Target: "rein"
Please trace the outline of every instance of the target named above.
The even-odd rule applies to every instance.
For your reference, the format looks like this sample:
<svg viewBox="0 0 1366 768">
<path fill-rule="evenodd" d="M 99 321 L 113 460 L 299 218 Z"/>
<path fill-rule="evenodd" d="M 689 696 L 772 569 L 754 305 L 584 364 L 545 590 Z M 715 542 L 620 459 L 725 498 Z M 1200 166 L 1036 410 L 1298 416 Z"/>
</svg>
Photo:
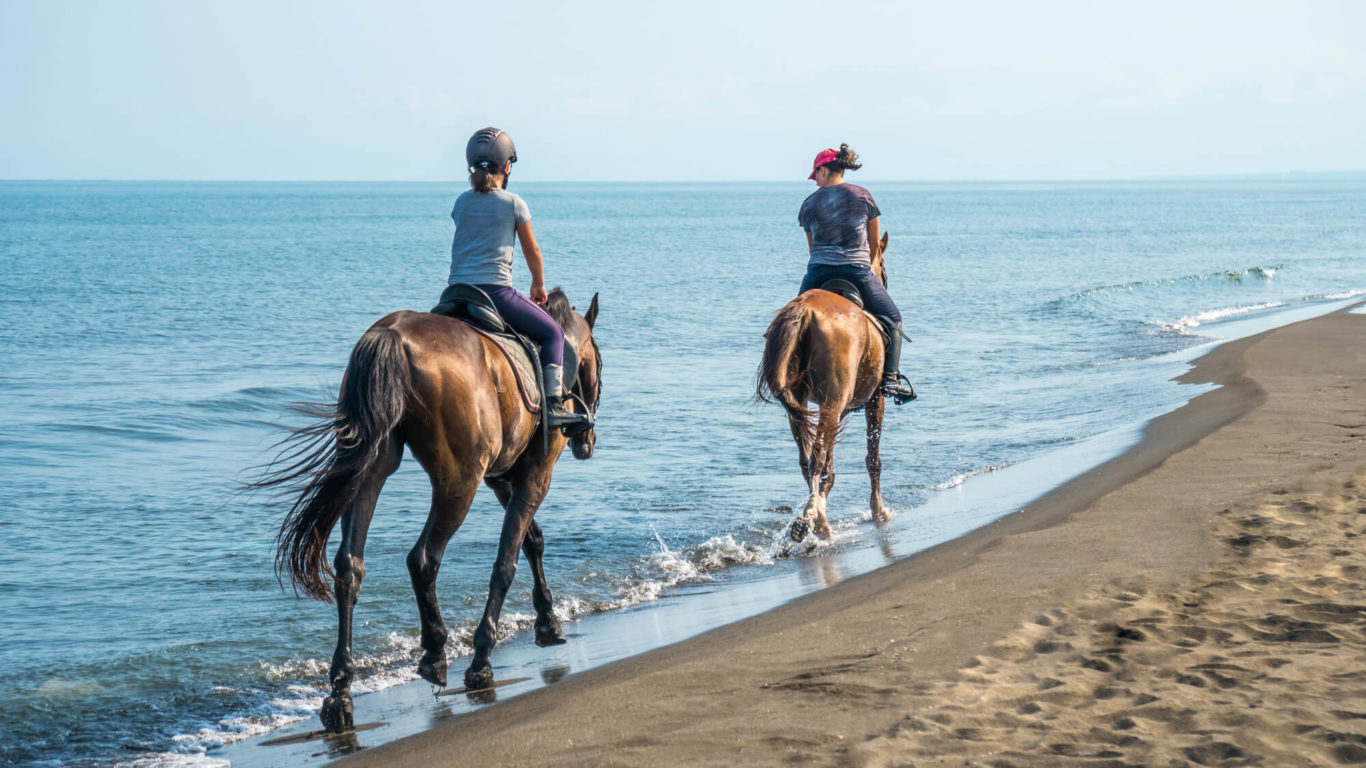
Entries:
<svg viewBox="0 0 1366 768">
<path fill-rule="evenodd" d="M 582 395 L 576 391 L 583 377 L 577 377 L 576 386 L 570 389 L 565 393 L 566 397 L 576 402 L 591 416 L 596 416 L 597 407 L 596 403 L 590 406 Z M 595 381 L 598 392 L 596 400 L 600 401 L 602 359 L 596 340 L 590 336 L 589 341 L 594 351 L 595 363 Z M 579 433 L 569 437 L 570 441 L 581 440 L 584 433 Z"/>
<path fill-rule="evenodd" d="M 595 381 L 598 391 L 596 401 L 600 402 L 601 376 L 602 359 L 600 353 L 596 340 L 590 336 L 589 341 L 593 348 L 595 361 Z M 584 397 L 577 392 L 575 388 L 571 388 L 566 394 L 571 398 L 582 406 L 589 415 L 596 416 L 597 406 L 597 402 L 590 406 Z"/>
</svg>

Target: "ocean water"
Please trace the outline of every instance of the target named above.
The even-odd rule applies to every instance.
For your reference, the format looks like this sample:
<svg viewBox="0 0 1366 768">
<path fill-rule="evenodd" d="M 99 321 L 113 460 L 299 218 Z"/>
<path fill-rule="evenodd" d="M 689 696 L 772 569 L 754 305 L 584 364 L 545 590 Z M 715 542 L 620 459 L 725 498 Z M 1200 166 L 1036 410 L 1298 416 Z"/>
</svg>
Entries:
<svg viewBox="0 0 1366 768">
<path fill-rule="evenodd" d="M 282 591 L 271 570 L 273 536 L 283 510 L 276 498 L 236 494 L 290 424 L 289 403 L 333 398 L 352 343 L 377 318 L 397 308 L 428 309 L 444 285 L 456 184 L 0 183 L 0 627 L 0 760 L 3 764 L 220 765 L 219 747 L 316 714 L 336 633 L 334 609 Z M 1366 294 L 1366 182 L 871 184 L 890 236 L 890 286 L 912 337 L 902 363 L 922 399 L 889 412 L 882 446 L 884 498 L 903 520 L 937 494 L 1172 409 L 1192 395 L 1169 381 L 1184 365 L 1170 353 L 1209 344 L 1221 324 Z M 548 575 L 563 618 L 647 606 L 677 588 L 707 579 L 722 588 L 792 557 L 822 557 L 784 544 L 782 505 L 801 507 L 805 490 L 782 412 L 750 400 L 764 327 L 799 284 L 806 260 L 795 214 L 809 184 L 533 184 L 513 184 L 529 203 L 551 283 L 582 309 L 597 291 L 604 374 L 597 455 L 586 463 L 563 458 L 542 512 Z M 403 559 L 421 528 L 429 502 L 426 477 L 409 457 L 381 495 L 366 553 L 368 573 L 357 614 L 358 694 L 415 679 L 418 621 Z M 437 585 L 456 657 L 468 650 L 468 630 L 482 609 L 501 519 L 496 501 L 484 491 L 451 544 Z M 858 416 L 838 456 L 830 512 L 843 540 L 870 536 Z M 504 609 L 506 633 L 525 627 L 532 613 L 524 570 Z"/>
</svg>

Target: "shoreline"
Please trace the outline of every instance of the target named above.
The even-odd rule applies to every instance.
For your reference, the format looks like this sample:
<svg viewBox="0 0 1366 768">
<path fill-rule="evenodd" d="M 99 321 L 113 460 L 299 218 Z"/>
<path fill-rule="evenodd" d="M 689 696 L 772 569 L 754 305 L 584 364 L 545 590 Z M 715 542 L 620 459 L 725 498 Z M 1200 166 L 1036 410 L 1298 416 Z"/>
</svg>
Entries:
<svg viewBox="0 0 1366 768">
<path fill-rule="evenodd" d="M 347 765 L 471 757 L 506 764 L 603 764 L 824 761 L 856 757 L 852 746 L 876 743 L 903 715 L 914 690 L 950 678 L 978 652 L 1051 605 L 1077 599 L 1086 591 L 1140 573 L 1152 589 L 1171 588 L 1210 568 L 1220 553 L 1208 544 L 1210 522 L 1218 511 L 1249 496 L 1265 496 L 1286 479 L 1266 472 L 1208 477 L 1208 467 L 1243 459 L 1225 445 L 1212 456 L 1204 441 L 1239 444 L 1232 425 L 1261 421 L 1247 415 L 1294 408 L 1293 397 L 1281 397 L 1262 380 L 1295 378 L 1275 368 L 1289 358 L 1307 357 L 1306 367 L 1335 357 L 1320 336 L 1334 336 L 1339 357 L 1364 354 L 1360 334 L 1366 322 L 1340 311 L 1221 345 L 1199 359 L 1182 381 L 1221 384 L 1149 424 L 1139 445 L 1036 500 L 1025 509 L 952 541 L 761 614 L 656 650 L 579 673 L 549 687 L 435 725 L 430 730 L 351 755 Z M 1122 512 L 1164 501 L 1167 509 L 1153 509 L 1140 536 L 1134 538 Z M 1275 434 L 1263 427 L 1260 438 L 1292 441 L 1299 429 Z M 1360 463 L 1365 453 L 1358 438 L 1349 460 Z"/>
</svg>

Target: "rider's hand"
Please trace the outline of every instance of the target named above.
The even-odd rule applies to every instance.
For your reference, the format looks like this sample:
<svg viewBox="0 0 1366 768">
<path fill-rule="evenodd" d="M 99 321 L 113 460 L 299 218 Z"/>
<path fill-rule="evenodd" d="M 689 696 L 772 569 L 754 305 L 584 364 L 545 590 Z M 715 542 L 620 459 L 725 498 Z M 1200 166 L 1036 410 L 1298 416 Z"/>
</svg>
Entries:
<svg viewBox="0 0 1366 768">
<path fill-rule="evenodd" d="M 543 283 L 539 282 L 533 282 L 530 289 L 530 298 L 537 304 L 545 304 L 548 300 L 548 296 Z"/>
</svg>

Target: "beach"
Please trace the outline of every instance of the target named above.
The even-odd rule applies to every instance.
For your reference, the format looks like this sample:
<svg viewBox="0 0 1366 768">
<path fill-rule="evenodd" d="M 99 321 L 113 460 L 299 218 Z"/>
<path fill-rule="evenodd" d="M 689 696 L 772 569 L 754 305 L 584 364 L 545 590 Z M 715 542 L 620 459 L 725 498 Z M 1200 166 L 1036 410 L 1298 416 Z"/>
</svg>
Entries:
<svg viewBox="0 0 1366 768">
<path fill-rule="evenodd" d="M 640 765 L 754 764 L 909 765 L 1330 765 L 1366 762 L 1366 591 L 1359 581 L 1366 559 L 1359 534 L 1366 532 L 1366 315 L 1339 312 L 1228 343 L 1199 359 L 1184 380 L 1220 385 L 1151 423 L 1139 445 L 991 525 L 925 552 L 687 641 L 568 677 L 555 685 L 450 720 L 423 733 L 353 754 L 339 764 Z"/>
<path fill-rule="evenodd" d="M 1366 3 L 1259 0 L 1145 12 L 1104 4 L 276 4 L 0 2 L 0 767 L 315 768 L 335 761 L 480 765 L 1366 765 L 1357 679 L 1365 600 L 1352 593 L 1360 506 L 1359 336 L 1366 311 Z M 437 429 L 422 414 L 468 412 L 455 391 L 385 397 L 387 460 L 366 479 L 361 508 L 330 506 L 308 527 L 291 526 L 323 474 L 350 499 L 356 479 L 328 473 L 351 454 L 351 430 L 317 417 L 336 410 L 372 327 L 404 311 L 425 313 L 455 276 L 533 299 L 561 292 L 580 316 L 593 307 L 592 354 L 562 368 L 569 395 L 595 418 L 591 436 L 560 454 L 532 495 L 502 496 L 536 526 L 518 555 L 505 542 L 499 476 L 448 494 L 453 475 L 424 445 L 473 441 L 524 468 L 548 444 L 479 419 Z M 834 449 L 820 451 L 827 529 L 794 541 L 793 525 L 809 506 L 804 463 L 783 405 L 757 396 L 767 329 L 825 266 L 858 283 L 871 315 L 898 319 L 882 373 L 899 368 L 919 398 L 853 413 Z M 511 30 L 494 76 L 474 68 L 451 30 Z M 329 564 L 301 594 L 289 572 L 291 527 Z M 556 324 L 523 302 L 506 319 L 558 360 Z M 441 360 L 459 385 L 496 379 L 487 357 Z M 481 671 L 491 629 L 494 689 L 463 691 L 478 635 Z M 355 731 L 326 734 L 318 715 L 350 691 Z M 857 56 L 827 57 L 812 38 L 857 29 Z M 384 366 L 421 387 L 431 367 L 416 357 Z M 331 570 L 360 576 L 327 600 Z M 878 246 L 879 283 L 860 268 Z"/>
<path fill-rule="evenodd" d="M 553 278 L 581 308 L 598 293 L 602 311 L 595 330 L 604 358 L 597 450 L 591 461 L 561 460 L 538 520 L 546 539 L 545 568 L 569 644 L 538 649 L 529 637 L 534 611 L 523 568 L 505 604 L 494 662 L 499 703 L 443 695 L 417 679 L 419 623 L 405 561 L 432 502 L 429 477 L 410 457 L 386 483 L 366 543 L 366 577 L 354 627 L 357 723 L 385 723 L 350 740 L 265 747 L 263 742 L 315 729 L 337 631 L 334 607 L 298 598 L 275 580 L 273 538 L 289 499 L 239 492 L 288 428 L 302 426 L 290 403 L 333 400 L 354 342 L 385 311 L 431 307 L 448 265 L 451 184 L 33 182 L 0 184 L 16 236 L 2 249 L 12 272 L 0 301 L 10 362 L 0 387 L 9 419 L 0 425 L 0 522 L 11 546 L 0 560 L 0 694 L 17 703 L 0 714 L 0 764 L 89 764 L 166 768 L 314 764 L 431 729 L 545 688 L 593 691 L 598 667 L 675 646 L 618 668 L 667 671 L 684 660 L 684 639 L 757 616 L 838 583 L 915 585 L 943 556 L 916 557 L 887 577 L 857 577 L 929 550 L 964 553 L 1024 520 L 1034 526 L 1116 488 L 1252 402 L 1188 409 L 1130 459 L 1069 483 L 1141 443 L 1145 425 L 1215 386 L 1174 382 L 1211 348 L 1363 301 L 1363 182 L 878 184 L 879 205 L 916 216 L 887 222 L 892 293 L 910 317 L 904 363 L 921 399 L 886 413 L 881 491 L 894 519 L 872 523 L 859 415 L 838 450 L 829 542 L 793 544 L 785 531 L 807 496 L 782 409 L 751 400 L 765 327 L 794 290 L 804 259 L 799 229 L 774 211 L 795 211 L 808 191 L 800 182 L 750 185 L 605 184 L 588 198 L 573 183 L 518 184 L 538 214 L 538 234 L 572 261 Z M 835 597 L 793 602 L 791 626 L 833 615 L 841 632 L 828 648 L 810 638 L 707 658 L 670 685 L 670 695 L 696 690 L 698 713 L 724 712 L 710 694 L 752 673 L 771 686 L 818 667 L 863 632 L 860 611 L 843 585 Z M 482 490 L 444 558 L 438 585 L 455 685 L 484 605 L 503 515 L 497 499 Z M 874 620 L 868 631 L 932 624 L 938 597 L 931 594 Z M 948 627 L 944 638 L 983 645 L 1019 627 L 1009 615 L 987 631 Z M 952 672 L 973 653 L 956 651 L 937 668 L 917 633 L 915 675 Z M 820 710 L 780 734 L 802 740 L 835 722 L 805 694 L 792 699 Z M 790 708 L 783 689 L 770 688 L 748 706 Z M 885 726 L 861 715 L 845 735 L 860 739 Z M 628 234 L 644 221 L 660 246 L 644 249 Z M 1064 483 L 1072 494 L 1016 513 Z M 299 280 L 301 268 L 345 279 Z M 102 302 L 88 303 L 90 281 L 101 280 Z M 1005 516 L 985 540 L 968 535 Z M 618 747 L 614 720 L 599 742 Z M 769 616 L 741 627 L 788 626 Z M 995 612 L 994 601 L 973 599 L 972 610 Z M 891 714 L 919 706 L 893 699 Z"/>
</svg>

